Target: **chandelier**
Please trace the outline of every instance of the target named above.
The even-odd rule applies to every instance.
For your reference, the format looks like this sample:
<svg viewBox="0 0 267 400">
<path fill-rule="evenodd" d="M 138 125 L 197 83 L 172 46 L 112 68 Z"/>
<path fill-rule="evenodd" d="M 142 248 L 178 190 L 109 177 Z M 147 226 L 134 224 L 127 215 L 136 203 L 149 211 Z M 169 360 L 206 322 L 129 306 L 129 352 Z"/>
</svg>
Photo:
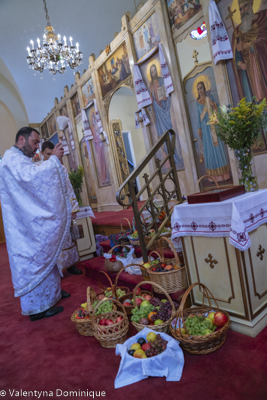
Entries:
<svg viewBox="0 0 267 400">
<path fill-rule="evenodd" d="M 75 69 L 80 65 L 83 57 L 82 52 L 79 51 L 79 46 L 78 42 L 74 47 L 72 37 L 69 38 L 70 46 L 67 45 L 67 40 L 65 36 L 63 37 L 64 45 L 61 41 L 61 35 L 56 35 L 54 29 L 49 22 L 49 18 L 45 0 L 43 0 L 46 14 L 47 23 L 47 27 L 44 29 L 45 33 L 43 36 L 43 47 L 41 47 L 40 38 L 37 39 L 37 49 L 34 48 L 34 41 L 30 41 L 32 48 L 27 47 L 28 54 L 27 59 L 27 63 L 29 64 L 29 68 L 38 71 L 42 74 L 44 69 L 48 69 L 51 74 L 54 75 L 58 72 L 62 75 L 68 65 L 74 70 L 74 74 L 76 73 Z"/>
</svg>

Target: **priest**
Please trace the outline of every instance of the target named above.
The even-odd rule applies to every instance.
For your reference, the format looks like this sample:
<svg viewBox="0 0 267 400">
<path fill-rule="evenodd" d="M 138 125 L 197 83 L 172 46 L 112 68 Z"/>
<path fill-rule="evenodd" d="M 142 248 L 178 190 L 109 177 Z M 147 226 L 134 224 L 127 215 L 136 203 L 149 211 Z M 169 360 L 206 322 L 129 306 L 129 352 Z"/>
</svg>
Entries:
<svg viewBox="0 0 267 400">
<path fill-rule="evenodd" d="M 5 152 L 0 168 L 0 193 L 6 242 L 14 289 L 15 297 L 20 297 L 22 315 L 29 315 L 31 321 L 53 316 L 63 311 L 63 307 L 52 307 L 63 297 L 70 297 L 68 293 L 61 291 L 61 278 L 57 263 L 65 239 L 69 233 L 71 221 L 71 206 L 67 189 L 66 175 L 60 162 L 63 152 L 61 144 L 56 145 L 49 160 L 37 166 L 31 160 L 39 146 L 40 136 L 38 131 L 30 127 L 20 128 L 16 136 L 15 145 Z"/>
</svg>

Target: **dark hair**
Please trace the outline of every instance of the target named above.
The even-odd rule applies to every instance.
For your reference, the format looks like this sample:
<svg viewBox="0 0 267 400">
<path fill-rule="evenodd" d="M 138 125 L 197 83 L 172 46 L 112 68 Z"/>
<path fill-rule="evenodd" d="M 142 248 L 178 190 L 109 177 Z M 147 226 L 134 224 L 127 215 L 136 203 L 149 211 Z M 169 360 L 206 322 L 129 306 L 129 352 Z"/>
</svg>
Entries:
<svg viewBox="0 0 267 400">
<path fill-rule="evenodd" d="M 158 78 L 158 73 L 157 68 L 155 64 L 152 64 L 150 68 L 150 73 L 151 81 L 153 81 L 152 75 L 151 72 L 152 67 L 154 67 L 156 70 L 157 75 L 156 78 Z"/>
<path fill-rule="evenodd" d="M 22 128 L 17 132 L 15 140 L 15 143 L 17 143 L 20 136 L 22 136 L 28 141 L 29 136 L 31 135 L 32 131 L 36 132 L 39 136 L 40 134 L 36 129 L 29 127 L 24 127 Z"/>
<path fill-rule="evenodd" d="M 205 85 L 203 81 L 199 81 L 197 85 L 198 86 L 200 84 L 203 86 L 205 94 L 206 96 L 206 89 Z M 200 98 L 200 94 L 197 99 L 198 101 Z"/>
<path fill-rule="evenodd" d="M 48 148 L 49 149 L 51 150 L 55 148 L 53 147 L 55 147 L 53 143 L 49 141 L 45 141 L 42 145 L 42 152 L 44 152 L 44 150 Z"/>
</svg>

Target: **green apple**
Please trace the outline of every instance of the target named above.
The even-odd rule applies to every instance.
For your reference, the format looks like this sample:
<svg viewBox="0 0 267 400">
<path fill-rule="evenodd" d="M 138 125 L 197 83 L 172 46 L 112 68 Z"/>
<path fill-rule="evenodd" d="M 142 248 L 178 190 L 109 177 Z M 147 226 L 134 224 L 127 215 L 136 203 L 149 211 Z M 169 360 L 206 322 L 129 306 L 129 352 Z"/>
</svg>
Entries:
<svg viewBox="0 0 267 400">
<path fill-rule="evenodd" d="M 214 312 L 212 312 L 208 314 L 208 317 L 211 321 L 213 324 L 214 318 L 216 313 Z"/>
<path fill-rule="evenodd" d="M 146 307 L 150 306 L 150 305 L 149 301 L 145 300 L 141 303 L 140 307 Z"/>
<path fill-rule="evenodd" d="M 143 267 L 147 269 L 150 268 L 151 265 L 149 263 L 145 263 L 144 265 L 143 263 Z"/>
<path fill-rule="evenodd" d="M 158 319 L 154 321 L 154 325 L 158 325 L 163 324 L 164 321 L 160 319 Z"/>
<path fill-rule="evenodd" d="M 154 332 L 149 332 L 146 337 L 147 342 L 151 342 L 155 340 L 157 337 L 156 333 Z"/>
</svg>

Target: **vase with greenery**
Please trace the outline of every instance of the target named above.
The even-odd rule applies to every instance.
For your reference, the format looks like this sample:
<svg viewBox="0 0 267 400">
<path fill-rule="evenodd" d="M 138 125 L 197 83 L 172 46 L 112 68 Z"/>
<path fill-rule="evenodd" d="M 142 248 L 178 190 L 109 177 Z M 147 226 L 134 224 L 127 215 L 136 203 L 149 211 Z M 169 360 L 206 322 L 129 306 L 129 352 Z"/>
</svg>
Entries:
<svg viewBox="0 0 267 400">
<path fill-rule="evenodd" d="M 84 172 L 82 167 L 80 165 L 79 168 L 76 170 L 71 171 L 69 174 L 70 181 L 72 185 L 74 191 L 80 207 L 81 206 L 82 206 L 81 192 L 82 190 L 83 178 Z"/>
<path fill-rule="evenodd" d="M 251 191 L 258 190 L 258 186 L 256 177 L 252 170 L 252 161 L 253 155 L 252 146 L 259 137 L 262 131 L 267 125 L 266 98 L 258 104 L 254 102 L 247 102 L 245 97 L 238 103 L 237 107 L 225 106 L 220 107 L 217 113 L 212 114 L 208 123 L 216 125 L 216 129 L 218 136 L 230 149 L 234 149 L 241 175 L 239 182 L 240 184 L 245 186 L 246 191 Z"/>
</svg>

